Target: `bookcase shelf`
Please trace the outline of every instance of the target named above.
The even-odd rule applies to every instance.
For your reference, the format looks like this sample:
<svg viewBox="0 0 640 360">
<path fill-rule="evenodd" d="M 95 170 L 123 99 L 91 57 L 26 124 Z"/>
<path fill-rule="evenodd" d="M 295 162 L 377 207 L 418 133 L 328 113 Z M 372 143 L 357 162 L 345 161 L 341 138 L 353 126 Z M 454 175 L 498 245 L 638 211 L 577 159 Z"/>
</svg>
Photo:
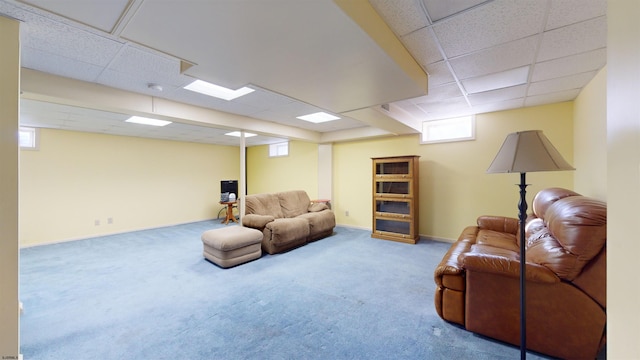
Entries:
<svg viewBox="0 0 640 360">
<path fill-rule="evenodd" d="M 418 202 L 419 196 L 419 156 L 412 155 L 408 156 L 373 158 L 373 226 L 372 237 L 382 239 L 415 244 L 419 238 L 418 226 L 419 210 Z"/>
</svg>

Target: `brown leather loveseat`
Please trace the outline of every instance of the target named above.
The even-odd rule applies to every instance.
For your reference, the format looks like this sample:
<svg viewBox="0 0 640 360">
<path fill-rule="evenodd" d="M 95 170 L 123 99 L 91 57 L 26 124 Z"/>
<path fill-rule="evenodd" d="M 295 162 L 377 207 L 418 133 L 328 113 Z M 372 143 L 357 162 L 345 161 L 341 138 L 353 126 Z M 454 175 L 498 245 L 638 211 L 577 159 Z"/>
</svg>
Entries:
<svg viewBox="0 0 640 360">
<path fill-rule="evenodd" d="M 540 191 L 535 197 L 532 204 L 533 213 L 526 221 L 526 263 L 527 349 L 565 359 L 595 359 L 606 340 L 606 204 L 566 189 L 551 188 Z M 467 227 L 445 255 L 434 274 L 436 285 L 435 306 L 438 313 L 444 320 L 462 325 L 470 331 L 516 345 L 520 343 L 519 302 L 519 284 L 520 262 L 517 219 L 497 216 L 480 216 L 476 226 Z"/>
</svg>

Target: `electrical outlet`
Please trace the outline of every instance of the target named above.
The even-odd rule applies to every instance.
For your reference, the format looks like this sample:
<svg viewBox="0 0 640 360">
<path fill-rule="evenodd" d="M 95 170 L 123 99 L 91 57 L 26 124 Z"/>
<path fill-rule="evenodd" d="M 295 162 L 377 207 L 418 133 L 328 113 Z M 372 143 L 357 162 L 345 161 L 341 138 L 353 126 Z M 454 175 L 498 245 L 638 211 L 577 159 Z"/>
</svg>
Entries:
<svg viewBox="0 0 640 360">
<path fill-rule="evenodd" d="M 109 224 L 113 224 L 113 217 L 112 219 L 111 217 L 107 219 L 107 223 Z"/>
<path fill-rule="evenodd" d="M 95 220 L 94 224 L 95 226 L 99 226 L 100 224 L 100 220 Z"/>
<path fill-rule="evenodd" d="M 345 212 L 345 216 L 349 216 L 349 212 L 347 209 Z"/>
</svg>

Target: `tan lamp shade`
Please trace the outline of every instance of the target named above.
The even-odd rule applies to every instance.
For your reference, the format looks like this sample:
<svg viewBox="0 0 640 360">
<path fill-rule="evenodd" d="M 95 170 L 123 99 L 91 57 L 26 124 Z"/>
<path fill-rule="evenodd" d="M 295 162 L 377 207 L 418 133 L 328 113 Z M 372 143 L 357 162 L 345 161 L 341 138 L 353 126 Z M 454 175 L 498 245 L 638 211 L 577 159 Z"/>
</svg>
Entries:
<svg viewBox="0 0 640 360">
<path fill-rule="evenodd" d="M 517 132 L 508 135 L 496 156 L 487 171 L 487 173 L 522 173 L 544 171 L 575 170 L 561 155 L 542 132 L 541 130 L 531 130 L 527 131 Z"/>
</svg>

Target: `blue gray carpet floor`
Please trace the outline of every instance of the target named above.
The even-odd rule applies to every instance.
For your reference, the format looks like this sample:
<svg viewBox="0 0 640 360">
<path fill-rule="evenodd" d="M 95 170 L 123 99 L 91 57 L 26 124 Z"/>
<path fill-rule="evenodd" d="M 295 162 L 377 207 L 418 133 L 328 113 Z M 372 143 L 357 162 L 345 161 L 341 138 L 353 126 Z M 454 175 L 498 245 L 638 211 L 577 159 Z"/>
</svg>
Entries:
<svg viewBox="0 0 640 360">
<path fill-rule="evenodd" d="M 435 312 L 433 270 L 451 244 L 424 240 L 415 245 L 372 239 L 368 231 L 337 227 L 334 235 L 283 254 L 263 255 L 260 259 L 229 269 L 223 269 L 203 259 L 200 236 L 203 231 L 221 226 L 217 220 L 21 249 L 20 294 L 25 309 L 21 319 L 21 350 L 26 360 L 63 359 L 67 360 L 116 359 L 494 359 L 514 359 L 520 357 L 518 348 L 479 336 L 441 320 Z M 529 359 L 548 359 L 531 352 Z"/>
</svg>

